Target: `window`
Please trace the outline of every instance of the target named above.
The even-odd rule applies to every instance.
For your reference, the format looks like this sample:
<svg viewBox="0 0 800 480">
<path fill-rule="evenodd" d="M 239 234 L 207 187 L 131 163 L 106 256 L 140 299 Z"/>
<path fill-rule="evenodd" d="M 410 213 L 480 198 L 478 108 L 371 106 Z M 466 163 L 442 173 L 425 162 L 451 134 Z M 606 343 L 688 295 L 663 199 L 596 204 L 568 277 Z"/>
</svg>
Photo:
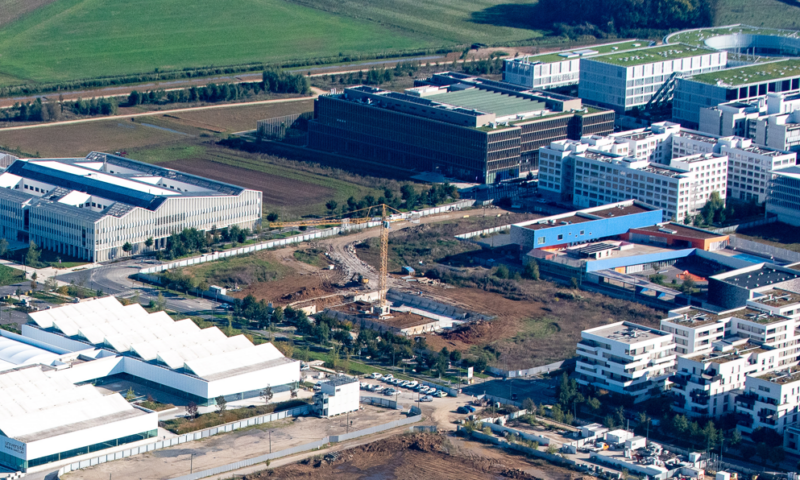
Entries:
<svg viewBox="0 0 800 480">
<path fill-rule="evenodd" d="M 545 244 L 545 237 L 539 237 L 537 241 L 538 244 L 540 245 Z"/>
<path fill-rule="evenodd" d="M 559 234 L 557 237 L 558 240 L 563 240 L 564 235 L 563 234 Z"/>
<path fill-rule="evenodd" d="M 581 230 L 579 234 L 582 235 L 584 235 L 585 231 L 586 230 Z"/>
</svg>

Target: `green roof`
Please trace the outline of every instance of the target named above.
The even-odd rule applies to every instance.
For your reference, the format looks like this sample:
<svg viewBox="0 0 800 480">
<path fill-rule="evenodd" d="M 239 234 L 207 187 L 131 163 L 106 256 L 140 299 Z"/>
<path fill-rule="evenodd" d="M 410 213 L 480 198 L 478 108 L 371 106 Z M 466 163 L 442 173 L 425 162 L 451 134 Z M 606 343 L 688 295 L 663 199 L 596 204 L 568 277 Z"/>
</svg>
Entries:
<svg viewBox="0 0 800 480">
<path fill-rule="evenodd" d="M 500 117 L 541 110 L 545 109 L 545 103 L 540 101 L 474 88 L 464 90 L 430 95 L 423 97 L 433 101 L 487 113 L 493 113 Z"/>
<path fill-rule="evenodd" d="M 605 54 L 617 51 L 624 51 L 639 48 L 648 43 L 648 41 L 635 40 L 601 45 L 590 45 L 573 49 L 528 56 L 523 57 L 529 62 L 554 63 L 562 61 L 573 60 L 580 58 L 589 58 L 595 56 L 596 54 L 582 56 L 570 58 L 563 56 L 561 54 L 585 50 L 592 50 L 598 52 L 597 54 Z"/>
<path fill-rule="evenodd" d="M 724 86 L 735 86 L 746 85 L 784 78 L 800 76 L 800 59 L 785 59 L 772 62 L 745 66 L 711 72 L 697 75 L 690 77 L 691 80 L 712 85 L 717 85 L 720 80 Z"/>
<path fill-rule="evenodd" d="M 592 60 L 626 67 L 696 56 L 718 52 L 712 49 L 692 47 L 685 45 L 668 44 L 659 46 L 621 52 L 593 57 L 589 58 Z"/>
<path fill-rule="evenodd" d="M 681 43 L 696 46 L 704 46 L 706 40 L 712 37 L 724 35 L 736 34 L 740 33 L 745 34 L 751 34 L 777 36 L 797 36 L 798 32 L 793 30 L 786 30 L 770 28 L 762 28 L 743 25 L 732 25 L 720 27 L 699 29 L 679 32 L 669 35 L 665 40 L 671 44 Z"/>
</svg>

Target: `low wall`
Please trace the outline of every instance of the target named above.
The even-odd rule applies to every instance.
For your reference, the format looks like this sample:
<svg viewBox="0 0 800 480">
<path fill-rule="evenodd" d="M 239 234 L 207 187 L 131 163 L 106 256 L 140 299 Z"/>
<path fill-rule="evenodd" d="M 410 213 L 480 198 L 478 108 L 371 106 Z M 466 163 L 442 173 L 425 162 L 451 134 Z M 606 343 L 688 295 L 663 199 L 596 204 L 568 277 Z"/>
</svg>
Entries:
<svg viewBox="0 0 800 480">
<path fill-rule="evenodd" d="M 546 373 L 562 368 L 565 362 L 569 362 L 569 360 L 565 361 L 560 361 L 542 366 L 519 370 L 504 370 L 494 367 L 489 367 L 488 370 L 492 375 L 499 376 L 506 378 L 510 378 L 530 376 Z"/>
<path fill-rule="evenodd" d="M 375 397 L 371 397 L 361 396 L 360 401 L 361 403 L 393 409 L 402 410 L 404 407 L 400 405 L 395 401 L 388 398 Z"/>
<path fill-rule="evenodd" d="M 431 299 L 417 295 L 410 294 L 394 289 L 387 290 L 387 299 L 392 301 L 440 315 L 452 318 L 458 320 L 488 320 L 492 318 L 478 313 L 435 301 Z"/>
<path fill-rule="evenodd" d="M 153 442 L 128 449 L 121 450 L 74 462 L 64 466 L 57 471 L 59 476 L 69 472 L 85 468 L 131 456 L 162 449 L 193 441 L 204 439 L 217 434 L 230 432 L 243 428 L 273 422 L 284 418 L 308 415 L 312 407 L 310 404 L 285 411 L 272 413 L 267 415 L 245 419 L 196 432 L 192 432 L 167 439 Z"/>
<path fill-rule="evenodd" d="M 778 216 L 773 216 L 764 219 L 720 228 L 708 228 L 709 231 L 720 234 L 730 233 L 734 233 L 741 229 L 745 229 L 768 224 L 774 223 L 778 221 Z"/>
<path fill-rule="evenodd" d="M 791 262 L 800 262 L 800 253 L 791 251 L 785 249 L 748 240 L 732 235 L 730 238 L 730 247 L 745 252 L 755 253 L 761 255 Z"/>
<path fill-rule="evenodd" d="M 380 226 L 380 221 L 372 221 L 367 223 L 324 229 L 285 238 L 265 242 L 192 258 L 180 260 L 142 269 L 139 273 L 148 274 L 161 272 L 177 268 L 204 263 L 230 257 L 252 253 L 262 250 L 286 246 L 298 243 L 306 242 L 337 235 L 344 232 Z M 404 218 L 408 219 L 444 213 L 470 207 L 474 204 L 475 200 L 461 200 L 450 204 L 404 213 Z"/>
<path fill-rule="evenodd" d="M 509 442 L 504 439 L 500 438 L 477 431 L 472 431 L 470 435 L 474 438 L 494 444 L 505 449 L 509 449 L 524 453 L 528 455 L 544 459 L 553 463 L 565 465 L 576 465 L 575 461 L 556 455 L 546 453 L 520 444 Z M 459 432 L 466 431 L 461 425 L 457 427 Z"/>
<path fill-rule="evenodd" d="M 530 433 L 525 432 L 491 422 L 483 422 L 482 426 L 487 426 L 494 432 L 501 433 L 515 434 L 529 441 L 534 441 L 543 446 L 548 446 L 550 443 L 550 439 L 546 437 Z"/>
</svg>

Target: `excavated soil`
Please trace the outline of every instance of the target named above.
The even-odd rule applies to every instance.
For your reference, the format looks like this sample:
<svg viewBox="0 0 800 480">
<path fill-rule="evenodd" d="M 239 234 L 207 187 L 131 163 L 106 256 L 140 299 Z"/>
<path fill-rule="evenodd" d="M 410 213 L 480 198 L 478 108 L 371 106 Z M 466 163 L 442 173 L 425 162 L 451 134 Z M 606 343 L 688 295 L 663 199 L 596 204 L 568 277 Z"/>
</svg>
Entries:
<svg viewBox="0 0 800 480">
<path fill-rule="evenodd" d="M 337 293 L 339 290 L 332 286 L 329 280 L 322 274 L 294 274 L 283 278 L 279 281 L 259 283 L 251 285 L 239 292 L 232 294 L 239 299 L 251 294 L 257 299 L 263 299 L 276 305 L 284 306 L 292 303 Z"/>
<path fill-rule="evenodd" d="M 242 477 L 246 480 L 280 479 L 371 480 L 391 480 L 395 479 L 410 480 L 469 480 L 506 479 L 533 480 L 537 478 L 514 467 L 510 467 L 496 460 L 478 457 L 468 458 L 461 456 L 450 455 L 444 451 L 443 444 L 445 440 L 443 436 L 438 434 L 411 434 L 392 437 L 369 444 L 338 452 L 335 459 L 330 455 L 314 457 L 300 463 Z"/>
</svg>

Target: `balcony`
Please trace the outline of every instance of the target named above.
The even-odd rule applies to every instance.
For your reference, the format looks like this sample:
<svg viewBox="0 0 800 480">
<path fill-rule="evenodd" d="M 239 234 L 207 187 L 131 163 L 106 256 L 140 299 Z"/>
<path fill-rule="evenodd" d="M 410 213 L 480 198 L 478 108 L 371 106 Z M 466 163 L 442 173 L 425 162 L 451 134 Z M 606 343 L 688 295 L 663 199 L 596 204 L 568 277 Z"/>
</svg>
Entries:
<svg viewBox="0 0 800 480">
<path fill-rule="evenodd" d="M 749 410 L 752 410 L 758 398 L 757 394 L 751 393 L 746 393 L 735 396 L 735 403 L 737 407 L 742 408 Z"/>
</svg>

